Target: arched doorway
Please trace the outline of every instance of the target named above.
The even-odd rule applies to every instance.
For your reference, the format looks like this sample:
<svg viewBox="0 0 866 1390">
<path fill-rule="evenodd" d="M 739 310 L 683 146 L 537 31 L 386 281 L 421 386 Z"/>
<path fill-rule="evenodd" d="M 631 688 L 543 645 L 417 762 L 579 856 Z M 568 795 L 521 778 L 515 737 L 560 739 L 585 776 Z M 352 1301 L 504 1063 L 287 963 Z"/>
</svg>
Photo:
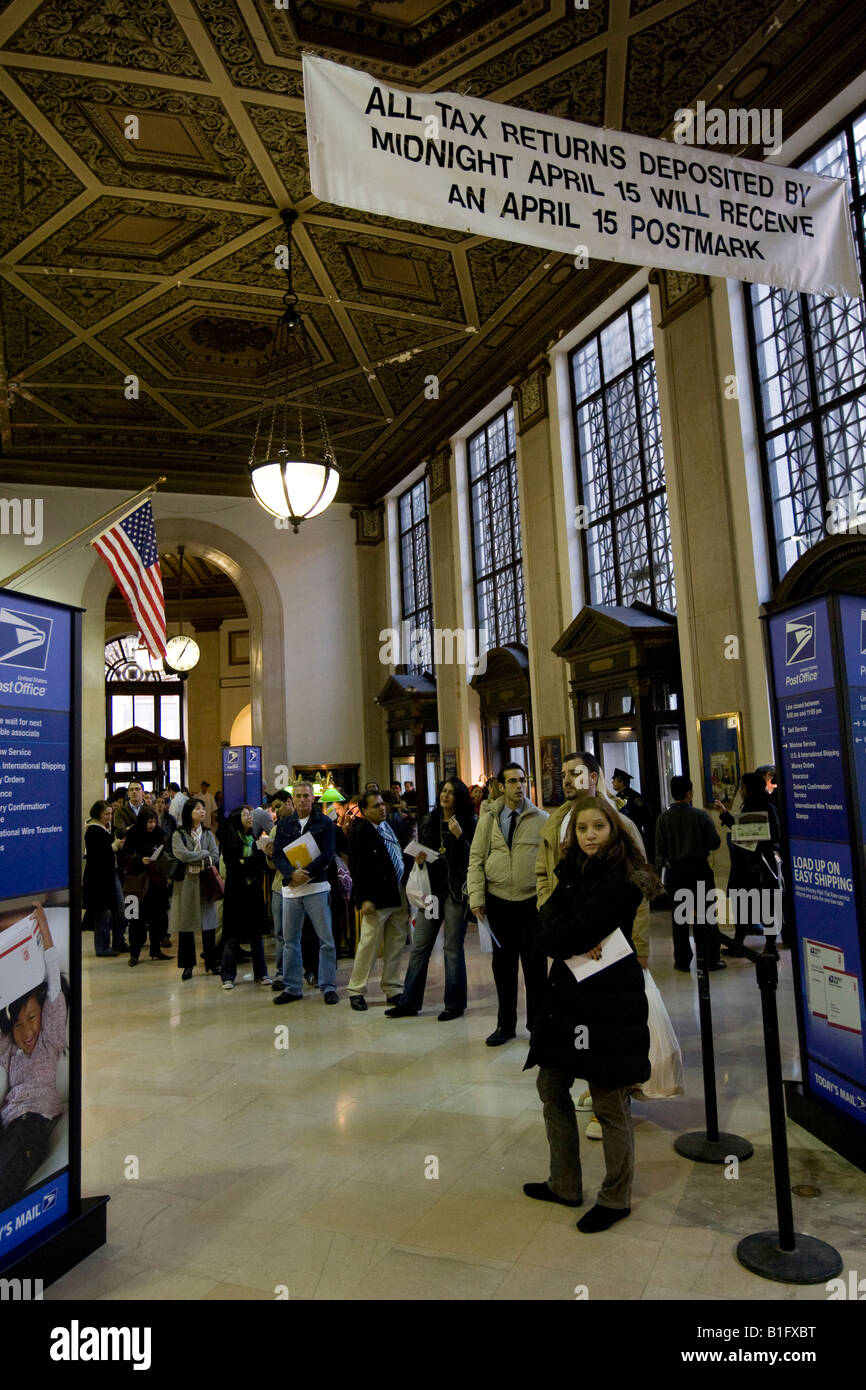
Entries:
<svg viewBox="0 0 866 1390">
<path fill-rule="evenodd" d="M 174 552 L 183 544 L 188 555 L 201 557 L 230 577 L 242 600 L 249 624 L 249 691 L 242 703 L 249 701 L 256 741 L 261 743 L 265 781 L 273 767 L 285 763 L 287 754 L 284 643 L 282 612 L 278 589 L 271 571 L 252 546 L 228 530 L 198 518 L 155 520 L 159 553 Z M 97 796 L 105 777 L 106 686 L 105 679 L 106 604 L 115 581 L 103 560 L 96 557 L 84 590 L 82 603 L 85 610 L 82 661 L 82 689 L 84 744 L 82 752 L 82 788 L 85 803 Z M 128 618 L 123 630 L 130 631 Z"/>
</svg>

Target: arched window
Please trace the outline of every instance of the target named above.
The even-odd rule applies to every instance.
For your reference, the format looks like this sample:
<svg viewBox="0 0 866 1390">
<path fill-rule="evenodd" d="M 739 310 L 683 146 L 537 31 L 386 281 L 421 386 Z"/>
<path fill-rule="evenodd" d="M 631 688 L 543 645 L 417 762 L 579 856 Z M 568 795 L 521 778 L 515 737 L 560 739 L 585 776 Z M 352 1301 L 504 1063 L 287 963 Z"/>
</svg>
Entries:
<svg viewBox="0 0 866 1390">
<path fill-rule="evenodd" d="M 155 789 L 170 780 L 182 782 L 184 762 L 183 725 L 183 682 L 163 669 L 161 662 L 154 662 L 133 633 L 109 640 L 105 647 L 106 714 L 106 777 L 109 789 L 129 781 L 133 775 L 138 776 L 146 789 Z M 153 736 L 143 740 L 142 734 Z"/>
<path fill-rule="evenodd" d="M 649 295 L 644 292 L 570 353 L 579 500 L 583 508 L 581 524 L 587 592 L 593 605 L 629 606 L 640 601 L 670 613 L 676 612 L 676 601 Z"/>
<path fill-rule="evenodd" d="M 771 547 L 771 567 L 774 588 L 805 551 L 832 533 L 862 534 L 866 524 L 866 306 L 862 299 L 813 295 L 757 284 L 745 287 L 753 382 Z M 797 164 L 800 168 L 847 182 L 850 215 L 861 271 L 866 263 L 866 111 L 859 112 Z"/>
</svg>

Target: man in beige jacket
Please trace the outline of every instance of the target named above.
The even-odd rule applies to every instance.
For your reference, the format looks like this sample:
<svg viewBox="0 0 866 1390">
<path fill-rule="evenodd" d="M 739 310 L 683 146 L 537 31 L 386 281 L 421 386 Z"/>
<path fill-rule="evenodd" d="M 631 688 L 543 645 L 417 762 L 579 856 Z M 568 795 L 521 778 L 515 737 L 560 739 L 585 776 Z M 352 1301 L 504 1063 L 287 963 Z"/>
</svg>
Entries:
<svg viewBox="0 0 866 1390">
<path fill-rule="evenodd" d="M 534 942 L 536 911 L 535 867 L 547 813 L 538 808 L 525 796 L 526 778 L 523 767 L 510 763 L 498 777 L 506 791 L 479 817 L 472 843 L 467 878 L 470 907 L 474 915 L 486 917 L 494 939 L 492 964 L 498 999 L 497 1028 L 486 1040 L 488 1046 L 499 1046 L 515 1037 L 517 1020 L 518 963 L 522 964 L 526 992 L 527 1026 L 531 1032 L 547 978 L 547 959 Z"/>
</svg>

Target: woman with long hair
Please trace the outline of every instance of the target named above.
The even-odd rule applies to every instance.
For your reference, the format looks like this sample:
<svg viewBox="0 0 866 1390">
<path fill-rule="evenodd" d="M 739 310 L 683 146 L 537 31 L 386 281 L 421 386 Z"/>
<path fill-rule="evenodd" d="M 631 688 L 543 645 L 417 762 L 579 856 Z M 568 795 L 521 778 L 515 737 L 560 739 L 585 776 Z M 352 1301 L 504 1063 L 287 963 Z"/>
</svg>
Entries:
<svg viewBox="0 0 866 1390">
<path fill-rule="evenodd" d="M 601 1124 L 606 1173 L 594 1207 L 577 1224 L 583 1233 L 601 1232 L 629 1214 L 634 1164 L 629 1088 L 650 1079 L 648 1013 L 643 974 L 631 942 L 632 924 L 642 896 L 655 897 L 664 891 L 660 880 L 628 834 L 618 813 L 598 796 L 579 798 L 574 804 L 560 858 L 555 868 L 557 886 L 539 911 L 536 942 L 553 961 L 525 1067 L 539 1066 L 538 1084 L 550 1149 L 550 1175 L 546 1183 L 525 1183 L 524 1192 L 531 1197 L 575 1207 L 583 1203 L 578 1127 L 570 1090 L 577 1075 L 588 1080 L 594 1112 Z M 601 960 L 603 940 L 619 928 L 630 948 L 628 954 L 578 981 L 569 966 L 575 956 Z"/>
<path fill-rule="evenodd" d="M 146 935 L 150 935 L 150 959 L 164 961 L 171 958 L 162 953 L 160 946 L 166 935 L 169 903 L 167 882 L 157 863 L 158 855 L 165 846 L 165 836 L 159 827 L 157 807 L 142 808 L 126 836 L 123 849 L 124 897 L 134 896 L 138 903 L 138 916 L 129 921 L 130 958 L 128 963 L 131 968 L 137 965 Z"/>
<path fill-rule="evenodd" d="M 459 1018 L 465 1011 L 467 1003 L 467 980 L 464 949 L 466 926 L 465 886 L 471 846 L 476 822 L 468 788 L 459 778 L 450 778 L 440 784 L 436 807 L 424 818 L 419 841 L 439 854 L 428 866 L 433 913 L 428 919 L 426 909 L 418 908 L 413 946 L 399 1003 L 384 1012 L 387 1017 L 416 1016 L 422 1007 L 430 956 L 440 928 L 444 928 L 445 988 L 444 1009 L 438 1016 L 439 1022 Z M 423 852 L 414 860 L 420 867 L 428 861 Z"/>
<path fill-rule="evenodd" d="M 222 957 L 221 974 L 223 990 L 234 989 L 241 942 L 248 943 L 251 949 L 255 981 L 266 986 L 272 983 L 266 968 L 263 939 L 268 927 L 264 890 L 267 860 L 254 841 L 252 811 L 248 805 L 233 811 L 220 828 L 220 847 L 226 870 L 223 904 Z"/>
<path fill-rule="evenodd" d="M 171 852 L 183 869 L 183 878 L 174 881 L 171 906 L 170 931 L 178 933 L 178 966 L 182 971 L 182 980 L 191 979 L 196 960 L 195 933 L 201 931 L 206 972 L 220 974 L 215 947 L 216 917 L 215 902 L 208 899 L 202 878 L 203 868 L 218 866 L 219 852 L 213 833 L 203 825 L 207 811 L 202 798 L 193 797 L 183 803 L 180 826 L 172 836 Z"/>
</svg>

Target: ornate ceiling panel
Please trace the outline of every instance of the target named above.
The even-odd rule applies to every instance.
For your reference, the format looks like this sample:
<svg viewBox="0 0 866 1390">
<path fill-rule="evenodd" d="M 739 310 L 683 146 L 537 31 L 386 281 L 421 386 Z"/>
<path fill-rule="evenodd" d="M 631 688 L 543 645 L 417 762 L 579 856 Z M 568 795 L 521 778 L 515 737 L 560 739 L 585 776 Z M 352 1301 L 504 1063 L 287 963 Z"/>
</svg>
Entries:
<svg viewBox="0 0 866 1390">
<path fill-rule="evenodd" d="M 78 62 L 107 64 L 191 78 L 202 78 L 204 74 L 191 47 L 185 39 L 182 27 L 165 0 L 149 0 L 143 5 L 123 0 L 46 0 L 7 42 L 6 47 L 13 52 Z"/>
<path fill-rule="evenodd" d="M 629 0 L 593 0 L 584 8 L 562 0 L 297 0 L 284 7 L 267 0 L 0 0 L 0 430 L 3 478 L 104 486 L 107 477 L 136 489 L 164 471 L 170 490 L 247 495 L 246 462 L 270 338 L 286 284 L 274 255 L 285 236 L 278 210 L 295 208 L 294 283 L 309 328 L 323 404 L 344 477 L 341 499 L 370 505 L 520 373 L 532 358 L 598 306 L 629 273 L 629 267 L 600 263 L 578 273 L 568 256 L 319 203 L 310 190 L 301 73 L 301 53 L 312 50 L 412 90 L 455 90 L 545 114 L 654 135 L 669 133 L 676 110 L 701 96 L 717 104 L 783 107 L 786 136 L 866 65 L 862 0 Z M 139 399 L 126 399 L 124 381 L 136 376 Z M 3 379 L 11 385 L 11 410 L 4 405 Z"/>
<path fill-rule="evenodd" d="M 62 137 L 85 163 L 101 184 L 269 205 L 273 202 L 221 100 L 128 83 L 94 81 L 93 77 L 26 71 L 16 72 L 16 79 Z"/>
</svg>

